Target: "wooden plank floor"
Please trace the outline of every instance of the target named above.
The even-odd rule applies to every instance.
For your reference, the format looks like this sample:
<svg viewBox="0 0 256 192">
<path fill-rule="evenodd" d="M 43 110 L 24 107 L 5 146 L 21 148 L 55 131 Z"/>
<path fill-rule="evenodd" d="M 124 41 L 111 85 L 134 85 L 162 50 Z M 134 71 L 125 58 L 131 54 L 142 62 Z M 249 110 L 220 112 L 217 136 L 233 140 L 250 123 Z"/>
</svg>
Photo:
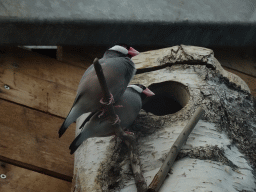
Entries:
<svg viewBox="0 0 256 192">
<path fill-rule="evenodd" d="M 228 71 L 237 75 L 243 79 L 249 87 L 252 95 L 253 96 L 256 98 L 256 77 L 249 75 L 246 74 L 242 72 L 240 72 L 236 70 L 225 67 L 223 68 Z"/>
<path fill-rule="evenodd" d="M 58 61 L 55 59 L 40 55 L 40 54 L 19 48 L 2 48 L 0 51 L 0 97 L 7 100 L 49 113 L 62 117 L 66 117 L 75 98 L 77 86 L 86 68 L 82 68 Z"/>
<path fill-rule="evenodd" d="M 14 160 L 12 163 L 20 166 L 38 171 L 43 171 L 48 174 L 60 178 L 71 181 L 73 170 L 73 157 L 69 153 L 69 145 L 75 137 L 75 128 L 74 124 L 68 129 L 61 139 L 58 138 L 58 130 L 64 119 L 35 110 L 0 99 L 0 104 L 1 108 L 0 113 L 0 161 L 5 161 Z"/>
<path fill-rule="evenodd" d="M 233 48 L 229 47 L 227 48 L 213 48 L 214 52 L 214 55 L 219 62 L 220 62 L 222 66 L 232 69 L 256 78 L 256 56 L 255 54 L 256 48 L 252 47 L 239 47 Z"/>
<path fill-rule="evenodd" d="M 70 182 L 59 179 L 40 173 L 26 169 L 22 168 L 6 163 L 0 162 L 1 166 L 0 167 L 0 175 L 3 174 L 7 177 L 4 179 L 0 179 L 0 191 L 3 192 L 70 192 L 71 186 L 72 183 Z"/>
</svg>

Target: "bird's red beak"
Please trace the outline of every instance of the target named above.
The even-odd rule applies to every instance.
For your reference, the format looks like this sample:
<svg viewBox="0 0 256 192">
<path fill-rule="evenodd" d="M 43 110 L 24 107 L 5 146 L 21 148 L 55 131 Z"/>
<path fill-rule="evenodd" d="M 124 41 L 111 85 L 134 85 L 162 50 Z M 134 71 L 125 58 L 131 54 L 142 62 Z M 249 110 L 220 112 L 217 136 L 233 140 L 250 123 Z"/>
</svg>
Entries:
<svg viewBox="0 0 256 192">
<path fill-rule="evenodd" d="M 142 94 L 143 93 L 148 97 L 155 95 L 150 89 L 146 88 L 145 90 L 143 90 Z"/>
<path fill-rule="evenodd" d="M 139 52 L 133 48 L 131 46 L 128 51 L 128 56 L 129 54 L 132 58 L 133 57 L 139 54 Z"/>
</svg>

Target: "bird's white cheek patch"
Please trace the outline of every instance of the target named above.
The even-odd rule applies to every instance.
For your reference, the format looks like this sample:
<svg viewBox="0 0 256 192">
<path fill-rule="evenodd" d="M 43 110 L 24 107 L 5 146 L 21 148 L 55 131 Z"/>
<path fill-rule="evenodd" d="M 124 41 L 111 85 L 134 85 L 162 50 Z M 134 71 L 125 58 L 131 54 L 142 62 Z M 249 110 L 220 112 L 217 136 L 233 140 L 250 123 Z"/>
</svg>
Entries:
<svg viewBox="0 0 256 192">
<path fill-rule="evenodd" d="M 142 93 L 143 91 L 143 89 L 136 85 L 129 85 L 128 87 L 132 88 L 138 92 L 138 93 Z"/>
</svg>

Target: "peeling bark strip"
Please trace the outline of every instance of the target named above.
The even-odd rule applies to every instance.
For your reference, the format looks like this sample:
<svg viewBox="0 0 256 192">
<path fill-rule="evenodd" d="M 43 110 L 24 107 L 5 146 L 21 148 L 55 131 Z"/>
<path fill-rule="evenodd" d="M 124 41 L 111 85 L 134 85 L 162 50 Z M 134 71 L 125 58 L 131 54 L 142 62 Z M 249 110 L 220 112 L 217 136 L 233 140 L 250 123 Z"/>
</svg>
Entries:
<svg viewBox="0 0 256 192">
<path fill-rule="evenodd" d="M 204 111 L 201 107 L 197 108 L 197 109 L 192 117 L 188 123 L 174 143 L 169 152 L 166 159 L 165 160 L 159 171 L 158 171 L 153 180 L 149 186 L 149 188 L 148 192 L 155 192 L 159 191 L 159 190 L 162 185 L 176 158 L 181 148 L 186 141 L 187 141 L 188 137 L 194 128 L 201 117 L 204 113 Z"/>
<path fill-rule="evenodd" d="M 171 47 L 152 51 L 140 53 L 140 55 L 132 58 L 133 61 L 136 65 L 137 70 L 137 74 L 148 72 L 151 72 L 155 70 L 159 70 L 167 67 L 183 65 L 185 64 L 192 65 L 204 65 L 208 68 L 218 72 L 225 77 L 229 79 L 229 81 L 234 83 L 241 87 L 241 89 L 250 92 L 250 90 L 241 78 L 223 69 L 220 64 L 214 56 L 213 50 L 201 47 L 181 45 Z"/>
<path fill-rule="evenodd" d="M 137 189 L 138 192 L 145 192 L 147 191 L 147 187 L 146 182 L 142 174 L 140 166 L 139 156 L 135 151 L 135 139 L 132 135 L 127 135 L 121 128 L 119 124 L 113 124 L 116 135 L 122 139 L 128 147 L 130 152 L 130 160 L 134 176 Z M 94 62 L 93 62 L 95 70 L 101 86 L 102 90 L 104 94 L 104 102 L 109 101 L 111 97 L 102 69 L 101 65 L 99 63 L 97 58 L 95 58 Z M 116 115 L 114 111 L 113 105 L 112 103 L 109 105 L 104 106 L 106 107 L 112 122 L 114 122 L 116 118 Z"/>
</svg>

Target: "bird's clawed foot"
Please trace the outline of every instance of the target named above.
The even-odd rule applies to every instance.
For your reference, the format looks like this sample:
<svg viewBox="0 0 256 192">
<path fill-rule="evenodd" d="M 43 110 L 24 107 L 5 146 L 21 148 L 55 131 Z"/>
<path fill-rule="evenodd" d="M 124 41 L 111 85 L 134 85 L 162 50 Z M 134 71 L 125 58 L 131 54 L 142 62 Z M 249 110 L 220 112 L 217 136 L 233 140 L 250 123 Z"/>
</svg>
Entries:
<svg viewBox="0 0 256 192">
<path fill-rule="evenodd" d="M 126 134 L 131 135 L 136 135 L 132 132 L 126 131 L 124 131 Z M 116 138 L 118 136 L 116 134 L 112 134 L 115 136 L 112 138 Z"/>
<path fill-rule="evenodd" d="M 98 115 L 98 119 L 99 118 L 104 115 L 104 114 L 107 110 L 103 108 L 99 111 L 103 111 Z M 113 107 L 118 108 L 120 108 L 124 106 L 122 105 L 116 105 Z M 119 122 L 120 120 L 118 116 L 117 117 L 117 118 L 115 122 L 113 123 L 116 124 L 116 122 L 119 123 L 121 122 Z"/>
<path fill-rule="evenodd" d="M 116 118 L 113 124 L 111 125 L 120 124 L 121 121 L 118 115 L 116 115 Z"/>
<path fill-rule="evenodd" d="M 126 134 L 130 135 L 134 135 L 134 133 L 133 132 L 125 131 Z"/>
<path fill-rule="evenodd" d="M 113 107 L 119 108 L 123 107 L 123 105 L 116 105 Z"/>
<path fill-rule="evenodd" d="M 98 119 L 99 118 L 104 115 L 104 114 L 106 110 L 103 108 L 99 111 L 103 111 L 98 115 Z"/>
<path fill-rule="evenodd" d="M 114 98 L 112 94 L 110 92 L 110 96 L 111 96 L 108 102 L 104 102 L 102 97 L 101 101 L 100 99 L 100 103 L 104 105 L 111 105 L 109 104 L 114 103 Z"/>
</svg>

